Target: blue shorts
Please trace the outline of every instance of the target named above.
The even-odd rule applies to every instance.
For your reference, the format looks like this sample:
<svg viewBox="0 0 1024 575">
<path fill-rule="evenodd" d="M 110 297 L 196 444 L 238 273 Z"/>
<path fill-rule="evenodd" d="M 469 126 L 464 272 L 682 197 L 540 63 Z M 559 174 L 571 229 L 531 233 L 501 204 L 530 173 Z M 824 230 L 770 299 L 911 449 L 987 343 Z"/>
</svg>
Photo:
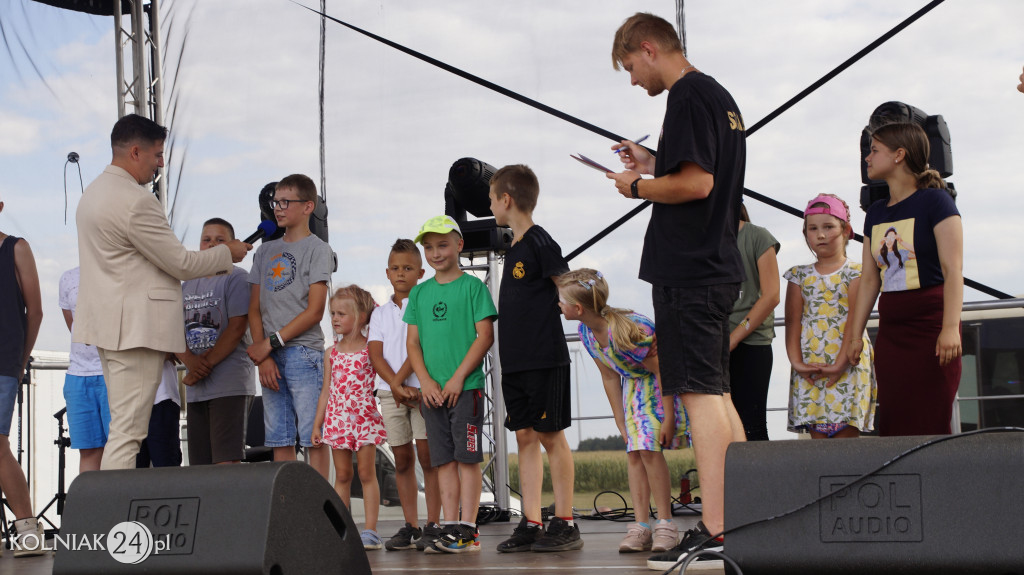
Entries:
<svg viewBox="0 0 1024 575">
<path fill-rule="evenodd" d="M 67 418 L 72 449 L 90 449 L 104 447 L 109 434 L 110 416 L 106 385 L 102 375 L 88 376 L 81 376 L 66 374 L 63 392 L 67 408 Z"/>
<path fill-rule="evenodd" d="M 8 436 L 10 431 L 20 380 L 16 378 L 8 376 L 0 376 L 0 435 Z"/>
<path fill-rule="evenodd" d="M 323 384 L 323 352 L 304 346 L 295 346 L 274 350 L 271 354 L 271 359 L 276 363 L 281 376 L 278 380 L 279 391 L 273 391 L 266 388 L 262 389 L 263 395 L 265 434 L 265 447 L 280 447 L 295 446 L 297 436 L 299 444 L 304 447 L 312 447 L 312 431 L 318 405 L 320 392 Z"/>
</svg>

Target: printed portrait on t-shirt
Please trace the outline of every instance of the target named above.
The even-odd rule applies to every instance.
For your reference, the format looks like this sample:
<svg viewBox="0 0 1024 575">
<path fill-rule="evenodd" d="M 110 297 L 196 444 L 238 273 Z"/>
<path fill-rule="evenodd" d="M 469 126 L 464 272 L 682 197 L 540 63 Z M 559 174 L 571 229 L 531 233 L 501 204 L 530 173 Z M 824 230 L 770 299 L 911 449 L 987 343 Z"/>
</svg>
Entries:
<svg viewBox="0 0 1024 575">
<path fill-rule="evenodd" d="M 913 241 L 915 220 L 911 218 L 892 222 L 883 222 L 872 227 L 871 242 L 871 252 L 882 274 L 881 292 L 891 292 L 917 289 L 921 287 Z"/>
</svg>

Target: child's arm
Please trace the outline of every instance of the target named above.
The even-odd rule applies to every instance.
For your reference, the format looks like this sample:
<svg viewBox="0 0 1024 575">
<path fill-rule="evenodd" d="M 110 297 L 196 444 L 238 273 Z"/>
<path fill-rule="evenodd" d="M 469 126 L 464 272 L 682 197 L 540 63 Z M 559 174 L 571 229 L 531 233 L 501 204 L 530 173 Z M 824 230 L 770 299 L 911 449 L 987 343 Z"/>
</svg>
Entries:
<svg viewBox="0 0 1024 575">
<path fill-rule="evenodd" d="M 596 359 L 595 357 L 594 362 L 598 366 L 605 392 L 612 410 L 615 423 L 624 442 L 628 444 L 628 437 L 624 422 L 624 411 L 622 399 L 622 379 L 620 375 Z"/>
<path fill-rule="evenodd" d="M 824 366 L 821 370 L 822 375 L 828 377 L 825 387 L 832 387 L 839 381 L 844 373 L 851 367 L 847 355 L 847 351 L 851 343 L 844 333 L 840 349 L 837 354 L 835 362 L 830 365 Z M 849 303 L 855 301 L 859 290 L 860 282 L 860 278 L 858 277 L 851 280 L 848 290 L 847 298 Z M 849 314 L 846 321 L 849 322 Z M 861 336 L 856 336 L 859 340 Z"/>
<path fill-rule="evenodd" d="M 462 391 L 465 380 L 481 362 L 494 341 L 493 328 L 493 319 L 489 317 L 475 323 L 475 327 L 477 336 L 464 358 L 450 379 L 446 382 L 442 392 L 443 400 L 451 407 L 455 406 Z"/>
<path fill-rule="evenodd" d="M 848 344 L 846 353 L 848 362 L 852 365 L 858 365 L 863 348 L 862 334 L 866 328 L 866 324 L 879 293 L 881 285 L 880 270 L 871 251 L 871 238 L 865 235 L 862 262 L 861 282 L 856 300 L 851 296 L 849 300 L 851 307 L 848 316 L 843 338 Z"/>
<path fill-rule="evenodd" d="M 261 357 L 257 347 L 258 343 L 266 342 L 269 346 L 263 327 L 260 306 L 260 284 L 251 284 L 250 305 L 248 314 L 250 333 L 254 343 L 248 347 L 247 352 L 249 356 L 258 367 L 260 384 L 264 387 L 274 391 L 279 391 L 278 380 L 280 376 L 276 363 L 273 359 L 269 357 L 269 352 Z"/>
<path fill-rule="evenodd" d="M 413 371 L 409 358 L 404 362 L 397 373 L 393 371 L 390 365 L 383 356 L 383 342 L 378 340 L 370 340 L 367 345 L 368 353 L 372 367 L 379 376 L 390 386 L 397 407 L 405 401 L 415 399 L 415 393 L 409 388 L 405 387 L 403 383 Z"/>
<path fill-rule="evenodd" d="M 407 331 L 407 347 L 408 359 L 420 382 L 422 394 L 428 406 L 439 407 L 443 402 L 440 385 L 432 379 L 426 368 L 418 332 L 418 326 L 409 323 Z"/>
<path fill-rule="evenodd" d="M 328 289 L 326 282 L 317 282 L 310 285 L 307 300 L 307 307 L 277 332 L 282 344 L 300 335 L 318 323 L 323 319 Z M 254 343 L 249 349 L 249 354 L 256 362 L 261 362 L 270 355 L 272 349 L 268 336 L 257 341 L 255 332 L 253 335 Z M 250 315 L 252 315 L 252 300 L 257 298 L 259 286 L 256 284 L 250 306 Z M 263 334 L 262 325 L 259 334 Z"/>
<path fill-rule="evenodd" d="M 801 322 L 804 303 L 800 288 L 797 284 L 788 281 L 785 309 L 785 331 L 787 355 L 794 371 L 807 379 L 811 379 L 820 372 L 820 367 L 808 365 L 803 360 L 801 345 L 801 333 L 802 327 Z"/>
<path fill-rule="evenodd" d="M 754 330 L 760 326 L 779 303 L 780 295 L 780 285 L 778 265 L 775 249 L 773 244 L 757 259 L 757 264 L 761 296 L 756 300 L 744 319 L 730 334 L 730 352 Z"/>
<path fill-rule="evenodd" d="M 662 395 L 659 399 L 662 404 L 664 417 L 658 439 L 663 448 L 669 448 L 674 440 L 678 423 L 676 420 L 675 403 L 675 397 L 672 393 L 667 395 Z M 658 384 L 658 388 L 662 389 L 660 373 L 660 364 L 657 356 L 649 354 L 642 363 L 655 377 Z"/>
<path fill-rule="evenodd" d="M 933 227 L 939 258 L 944 280 L 943 289 L 943 316 L 942 327 L 936 343 L 935 354 L 939 358 L 940 366 L 944 366 L 962 355 L 960 328 L 963 299 L 963 274 L 962 270 L 963 254 L 963 236 L 962 219 L 958 216 L 949 216 Z"/>
<path fill-rule="evenodd" d="M 322 443 L 322 431 L 330 389 L 332 369 L 330 356 L 331 346 L 324 351 L 323 366 L 323 383 L 319 397 L 315 419 L 314 418 L 311 440 L 314 447 L 319 447 Z"/>
</svg>

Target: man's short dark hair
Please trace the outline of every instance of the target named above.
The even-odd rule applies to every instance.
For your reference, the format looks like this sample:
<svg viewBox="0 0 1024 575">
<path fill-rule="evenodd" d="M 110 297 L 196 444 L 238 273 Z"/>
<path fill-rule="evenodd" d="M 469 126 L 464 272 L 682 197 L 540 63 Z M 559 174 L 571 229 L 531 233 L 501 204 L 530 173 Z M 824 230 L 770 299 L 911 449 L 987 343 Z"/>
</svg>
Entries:
<svg viewBox="0 0 1024 575">
<path fill-rule="evenodd" d="M 284 188 L 291 188 L 295 189 L 299 200 L 304 201 L 311 201 L 315 202 L 317 199 L 317 192 L 315 183 L 308 176 L 301 174 L 293 174 L 287 176 L 277 183 L 275 191 Z"/>
<path fill-rule="evenodd" d="M 224 227 L 230 232 L 231 239 L 235 239 L 235 231 L 232 225 L 227 221 L 223 219 L 218 217 L 213 218 L 209 219 L 203 224 L 203 228 L 210 225 L 219 225 Z"/>
<path fill-rule="evenodd" d="M 111 133 L 111 146 L 115 148 L 129 146 L 134 143 L 145 143 L 151 145 L 157 142 L 166 140 L 168 129 L 149 119 L 136 114 L 129 114 L 119 119 L 114 126 Z"/>
</svg>

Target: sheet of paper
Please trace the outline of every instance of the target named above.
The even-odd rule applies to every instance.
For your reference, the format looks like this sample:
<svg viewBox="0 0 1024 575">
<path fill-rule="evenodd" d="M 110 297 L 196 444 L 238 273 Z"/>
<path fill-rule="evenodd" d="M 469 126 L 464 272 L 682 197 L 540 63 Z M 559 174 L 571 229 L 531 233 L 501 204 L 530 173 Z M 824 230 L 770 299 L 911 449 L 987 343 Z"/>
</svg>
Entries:
<svg viewBox="0 0 1024 575">
<path fill-rule="evenodd" d="M 570 157 L 587 166 L 591 168 L 599 171 L 605 173 L 614 172 L 614 170 L 609 169 L 595 161 L 590 159 L 585 156 L 581 154 L 577 156 L 577 155 L 570 154 Z"/>
</svg>

